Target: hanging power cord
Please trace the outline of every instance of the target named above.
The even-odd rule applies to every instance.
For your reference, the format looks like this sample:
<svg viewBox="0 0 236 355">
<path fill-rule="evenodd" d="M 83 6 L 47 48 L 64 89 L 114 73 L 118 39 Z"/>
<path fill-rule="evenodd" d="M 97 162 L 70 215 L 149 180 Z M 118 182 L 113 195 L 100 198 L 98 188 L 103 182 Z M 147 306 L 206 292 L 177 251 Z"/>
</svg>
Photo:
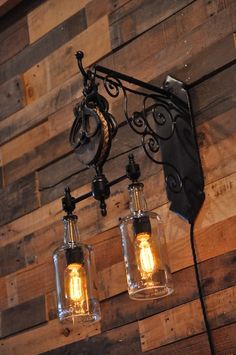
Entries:
<svg viewBox="0 0 236 355">
<path fill-rule="evenodd" d="M 194 239 L 194 223 L 190 223 L 190 236 L 191 246 L 194 263 L 194 267 L 196 278 L 199 295 L 204 321 L 207 333 L 210 348 L 211 352 L 212 355 L 216 355 L 216 354 L 213 342 L 212 335 L 207 315 L 206 310 L 201 283 L 200 278 L 198 266 L 196 253 Z"/>
</svg>

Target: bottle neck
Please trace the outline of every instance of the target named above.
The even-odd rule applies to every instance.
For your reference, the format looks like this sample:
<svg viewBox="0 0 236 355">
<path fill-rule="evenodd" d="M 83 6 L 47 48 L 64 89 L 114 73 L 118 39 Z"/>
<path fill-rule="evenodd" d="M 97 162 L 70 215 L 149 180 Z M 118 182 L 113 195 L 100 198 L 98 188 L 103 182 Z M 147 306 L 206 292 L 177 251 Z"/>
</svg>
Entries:
<svg viewBox="0 0 236 355">
<path fill-rule="evenodd" d="M 144 187 L 142 183 L 134 183 L 128 186 L 130 187 L 128 188 L 129 192 L 129 204 L 130 210 L 132 214 L 135 214 L 146 211 L 147 209 L 147 207 L 144 195 L 143 188 Z"/>
<path fill-rule="evenodd" d="M 80 242 L 80 237 L 77 225 L 77 216 L 75 215 L 71 215 L 63 217 L 64 227 L 64 244 L 73 243 L 71 244 Z"/>
</svg>

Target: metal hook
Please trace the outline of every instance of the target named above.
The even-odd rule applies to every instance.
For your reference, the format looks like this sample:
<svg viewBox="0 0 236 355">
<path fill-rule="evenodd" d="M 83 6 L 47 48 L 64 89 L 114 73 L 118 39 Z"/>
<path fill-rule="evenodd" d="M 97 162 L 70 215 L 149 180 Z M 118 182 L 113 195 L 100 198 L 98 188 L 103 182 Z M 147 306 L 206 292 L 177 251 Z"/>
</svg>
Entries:
<svg viewBox="0 0 236 355">
<path fill-rule="evenodd" d="M 89 75 L 88 74 L 84 69 L 82 62 L 83 56 L 84 58 L 84 53 L 81 51 L 77 51 L 75 55 L 76 57 L 79 69 L 84 78 L 84 82 L 85 82 L 89 79 Z"/>
</svg>

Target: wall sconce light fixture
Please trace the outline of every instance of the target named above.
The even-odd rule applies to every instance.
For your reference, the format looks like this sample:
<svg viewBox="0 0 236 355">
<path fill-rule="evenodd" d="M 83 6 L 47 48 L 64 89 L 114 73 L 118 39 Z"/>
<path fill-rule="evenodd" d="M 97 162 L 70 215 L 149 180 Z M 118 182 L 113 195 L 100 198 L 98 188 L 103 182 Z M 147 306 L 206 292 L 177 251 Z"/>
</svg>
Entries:
<svg viewBox="0 0 236 355">
<path fill-rule="evenodd" d="M 79 160 L 87 166 L 96 169 L 90 192 L 77 198 L 72 197 L 68 188 L 65 191 L 65 196 L 62 200 L 63 208 L 67 214 L 64 219 L 65 227 L 64 245 L 54 253 L 59 319 L 77 316 L 80 321 L 96 321 L 100 319 L 100 311 L 97 299 L 91 248 L 79 242 L 75 226 L 76 218 L 73 213 L 77 203 L 91 196 L 100 202 L 101 213 L 104 217 L 107 213 L 105 200 L 110 197 L 110 187 L 127 178 L 131 180 L 129 187 L 130 215 L 120 222 L 129 296 L 136 300 L 147 300 L 166 296 L 174 292 L 160 218 L 157 214 L 147 211 L 146 204 L 143 193 L 143 184 L 138 181 L 140 174 L 139 167 L 130 155 L 126 174 L 109 182 L 103 172 L 103 167 L 109 155 L 113 140 L 120 126 L 128 125 L 133 131 L 141 137 L 141 144 L 148 158 L 155 163 L 163 166 L 167 196 L 170 202 L 170 209 L 191 224 L 191 242 L 197 283 L 204 319 L 212 352 L 214 355 L 214 348 L 204 303 L 194 244 L 193 228 L 194 222 L 204 200 L 204 183 L 190 101 L 187 90 L 183 83 L 168 75 L 161 88 L 96 64 L 86 72 L 82 65 L 83 53 L 79 51 L 76 55 L 79 68 L 84 80 L 83 98 L 74 108 L 75 119 L 70 132 L 70 143 Z M 123 98 L 125 123 L 117 124 L 116 120 L 110 112 L 108 100 L 97 91 L 100 83 L 111 98 Z M 142 97 L 142 109 L 129 114 L 129 98 L 133 95 Z"/>
</svg>

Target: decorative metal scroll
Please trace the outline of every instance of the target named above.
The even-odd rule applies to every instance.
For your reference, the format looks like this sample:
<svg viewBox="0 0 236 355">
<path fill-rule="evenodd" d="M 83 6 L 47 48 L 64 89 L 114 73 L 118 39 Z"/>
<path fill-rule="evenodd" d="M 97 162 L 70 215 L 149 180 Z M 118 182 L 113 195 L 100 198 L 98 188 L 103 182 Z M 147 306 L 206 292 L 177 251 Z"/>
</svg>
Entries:
<svg viewBox="0 0 236 355">
<path fill-rule="evenodd" d="M 106 92 L 111 98 L 123 97 L 125 119 L 133 131 L 141 136 L 141 143 L 146 154 L 153 162 L 163 165 L 167 194 L 171 204 L 170 209 L 190 222 L 193 222 L 204 200 L 204 184 L 195 131 L 188 94 L 183 83 L 168 75 L 161 89 L 125 75 L 97 65 L 93 69 L 93 77 L 104 86 Z M 109 112 L 109 107 L 106 99 L 97 93 L 97 85 L 94 80 L 93 86 L 95 94 L 90 96 L 89 105 L 86 97 L 76 108 L 80 126 L 79 135 L 79 140 L 81 155 L 85 157 L 84 162 L 88 164 L 88 155 L 91 163 L 96 165 L 99 159 L 102 148 L 97 148 L 105 144 L 101 120 L 97 117 L 101 111 L 109 130 L 109 148 L 104 155 L 102 165 L 106 160 L 110 150 L 112 138 L 116 132 L 117 124 L 114 118 Z M 142 108 L 129 115 L 129 99 L 130 95 L 139 95 L 142 99 Z M 85 73 L 80 59 L 79 66 L 82 74 L 92 75 Z M 130 83 L 138 86 L 139 90 L 134 90 Z M 93 130 L 91 123 L 92 119 L 95 123 Z M 87 144 L 82 138 L 87 139 Z M 140 88 L 146 90 L 140 92 Z"/>
</svg>

